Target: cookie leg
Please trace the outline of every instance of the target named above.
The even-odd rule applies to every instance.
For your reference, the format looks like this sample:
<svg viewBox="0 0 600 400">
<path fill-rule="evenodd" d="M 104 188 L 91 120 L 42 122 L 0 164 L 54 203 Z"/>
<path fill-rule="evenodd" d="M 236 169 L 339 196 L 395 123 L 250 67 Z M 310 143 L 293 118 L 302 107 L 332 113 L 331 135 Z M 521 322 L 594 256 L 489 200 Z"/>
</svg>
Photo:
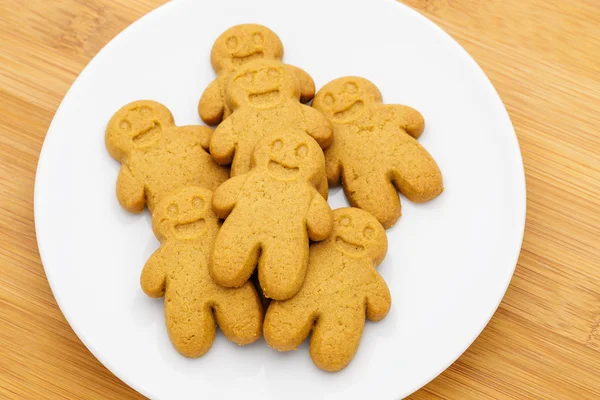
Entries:
<svg viewBox="0 0 600 400">
<path fill-rule="evenodd" d="M 360 310 L 355 310 L 345 313 L 340 313 L 337 315 L 326 315 L 320 316 L 313 330 L 310 343 L 310 354 L 313 361 L 316 366 L 324 370 L 332 372 L 338 371 L 346 367 L 350 362 L 358 349 L 364 326 L 365 314 L 364 309 Z"/>
<path fill-rule="evenodd" d="M 218 285 L 226 287 L 240 287 L 248 280 L 256 266 L 260 247 L 255 235 L 249 234 L 248 227 L 239 222 L 229 219 L 223 225 L 217 236 L 215 243 L 210 265 L 210 272 L 213 278 Z"/>
<path fill-rule="evenodd" d="M 172 284 L 168 288 L 165 297 L 165 320 L 170 340 L 179 353 L 187 357 L 199 357 L 206 353 L 210 348 L 214 340 L 215 334 L 215 321 L 209 305 L 203 302 L 193 292 L 193 290 L 186 290 L 190 285 L 181 284 L 179 288 L 175 288 Z"/>
<path fill-rule="evenodd" d="M 237 344 L 242 345 L 251 343 L 259 339 L 262 333 L 263 311 L 261 303 L 252 282 L 246 282 L 242 287 L 233 289 L 218 288 L 218 297 L 213 307 L 217 322 L 221 330 L 227 338 Z"/>
<path fill-rule="evenodd" d="M 264 336 L 267 343 L 270 347 L 280 351 L 286 351 L 295 350 L 305 340 L 313 326 L 316 316 L 316 308 L 313 301 L 303 301 L 303 296 L 299 295 L 287 301 L 272 301 L 266 313 L 264 324 Z"/>
<path fill-rule="evenodd" d="M 343 185 L 345 194 L 352 206 L 362 209 L 369 212 L 387 229 L 394 225 L 401 214 L 401 206 L 399 197 L 396 189 L 387 177 L 382 173 L 377 174 L 373 173 L 363 176 L 359 175 L 355 177 L 352 171 L 343 174 Z"/>
<path fill-rule="evenodd" d="M 265 245 L 259 261 L 258 271 L 259 281 L 261 287 L 266 297 L 276 300 L 285 300 L 290 298 L 296 294 L 302 286 L 306 272 L 308 260 L 308 238 L 293 238 L 277 237 Z"/>
</svg>

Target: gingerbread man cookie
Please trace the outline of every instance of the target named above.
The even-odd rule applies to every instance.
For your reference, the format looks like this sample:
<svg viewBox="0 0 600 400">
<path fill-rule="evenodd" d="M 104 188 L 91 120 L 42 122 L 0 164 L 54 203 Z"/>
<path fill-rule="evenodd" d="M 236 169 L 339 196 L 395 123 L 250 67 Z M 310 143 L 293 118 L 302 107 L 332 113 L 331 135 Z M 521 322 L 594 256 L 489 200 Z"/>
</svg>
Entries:
<svg viewBox="0 0 600 400">
<path fill-rule="evenodd" d="M 391 306 L 390 292 L 385 282 L 375 269 L 384 258 L 387 250 L 387 239 L 383 227 L 373 216 L 362 210 L 354 208 L 334 209 L 334 227 L 329 239 L 311 246 L 309 263 L 304 285 L 294 297 L 288 300 L 271 302 L 266 314 L 263 331 L 268 345 L 280 351 L 294 350 L 303 342 L 312 330 L 310 353 L 315 365 L 326 371 L 339 371 L 348 365 L 358 349 L 366 319 L 377 321 L 385 317 Z"/>
<path fill-rule="evenodd" d="M 213 208 L 216 214 L 225 221 L 217 236 L 212 258 L 211 273 L 217 284 L 228 287 L 237 287 L 247 282 L 258 263 L 258 280 L 265 296 L 272 299 L 288 299 L 302 287 L 308 259 L 309 240 L 318 241 L 327 238 L 332 226 L 331 208 L 316 189 L 324 176 L 324 159 L 322 151 L 316 141 L 303 133 L 291 132 L 281 132 L 263 137 L 256 146 L 253 155 L 253 167 L 248 173 L 231 178 L 217 189 L 213 198 Z"/>
<path fill-rule="evenodd" d="M 235 69 L 248 62 L 255 60 L 281 60 L 283 56 L 283 46 L 278 36 L 265 26 L 254 24 L 242 24 L 230 28 L 220 35 L 214 43 L 210 57 L 213 68 L 217 74 L 217 78 L 206 88 L 198 104 L 198 112 L 203 121 L 210 125 L 216 125 L 229 116 L 231 111 L 225 100 L 225 91 L 227 82 Z M 311 77 L 303 70 L 295 66 L 285 65 L 296 76 L 300 84 L 300 98 L 303 103 L 311 100 L 315 92 L 315 86 Z"/>
<path fill-rule="evenodd" d="M 175 126 L 171 112 L 163 105 L 153 101 L 143 100 L 129 103 L 114 114 L 107 126 L 105 139 L 107 148 L 111 156 L 122 164 L 117 181 L 117 197 L 121 205 L 130 212 L 141 212 L 146 204 L 151 212 L 161 197 L 180 187 L 195 185 L 214 190 L 229 177 L 228 169 L 217 164 L 207 152 L 212 130 L 204 126 Z"/>
<path fill-rule="evenodd" d="M 257 292 L 250 281 L 237 288 L 224 288 L 216 284 L 211 277 L 208 268 L 209 260 L 215 237 L 219 228 L 219 220 L 211 209 L 212 191 L 198 187 L 186 187 L 177 190 L 160 201 L 155 208 L 152 220 L 154 233 L 161 242 L 159 249 L 150 257 L 143 269 L 141 276 L 141 287 L 147 295 L 155 298 L 164 296 L 165 318 L 170 340 L 179 352 L 188 357 L 198 357 L 209 351 L 215 336 L 215 321 L 227 338 L 240 345 L 251 343 L 261 337 L 263 311 Z"/>
<path fill-rule="evenodd" d="M 237 69 L 229 82 L 227 92 L 228 103 L 235 112 L 217 127 L 211 139 L 210 146 L 211 155 L 218 163 L 223 165 L 232 163 L 231 172 L 232 177 L 248 172 L 251 167 L 252 152 L 256 144 L 265 134 L 293 130 L 306 133 L 314 138 L 323 149 L 329 146 L 333 138 L 333 131 L 330 123 L 319 111 L 298 102 L 298 82 L 294 75 L 278 61 L 263 61 L 252 61 Z M 321 186 L 320 192 L 325 198 L 328 193 L 325 180 Z"/>
<path fill-rule="evenodd" d="M 338 185 L 341 180 L 347 197 L 352 205 L 370 212 L 378 219 L 385 228 L 391 227 L 401 215 L 401 207 L 396 188 L 412 202 L 426 202 L 438 196 L 443 190 L 442 175 L 434 159 L 417 141 L 424 128 L 424 120 L 419 112 L 407 106 L 382 104 L 382 98 L 379 89 L 368 80 L 358 77 L 345 77 L 331 81 L 320 90 L 315 97 L 312 106 L 323 113 L 333 123 L 335 138 L 333 144 L 325 150 L 327 174 L 330 185 Z"/>
</svg>

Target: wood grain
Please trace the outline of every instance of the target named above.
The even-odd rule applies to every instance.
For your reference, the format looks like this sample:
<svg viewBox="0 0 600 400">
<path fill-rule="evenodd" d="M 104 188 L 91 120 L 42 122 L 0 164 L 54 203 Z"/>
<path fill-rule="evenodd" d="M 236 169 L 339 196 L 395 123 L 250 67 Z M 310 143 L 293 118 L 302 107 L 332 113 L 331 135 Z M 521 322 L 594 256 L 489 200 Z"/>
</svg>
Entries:
<svg viewBox="0 0 600 400">
<path fill-rule="evenodd" d="M 600 2 L 594 0 L 407 0 L 403 1 L 432 19 L 464 46 L 490 77 L 507 107 L 519 138 L 527 174 L 528 214 L 523 248 L 516 272 L 506 296 L 494 318 L 469 350 L 452 367 L 410 398 L 416 399 L 600 399 Z M 75 399 L 108 398 L 133 399 L 141 397 L 111 374 L 83 346 L 64 319 L 53 298 L 38 256 L 33 220 L 33 184 L 38 156 L 47 128 L 60 101 L 77 75 L 102 46 L 133 21 L 160 4 L 165 0 L 89 1 L 0 0 L 0 399 Z"/>
</svg>

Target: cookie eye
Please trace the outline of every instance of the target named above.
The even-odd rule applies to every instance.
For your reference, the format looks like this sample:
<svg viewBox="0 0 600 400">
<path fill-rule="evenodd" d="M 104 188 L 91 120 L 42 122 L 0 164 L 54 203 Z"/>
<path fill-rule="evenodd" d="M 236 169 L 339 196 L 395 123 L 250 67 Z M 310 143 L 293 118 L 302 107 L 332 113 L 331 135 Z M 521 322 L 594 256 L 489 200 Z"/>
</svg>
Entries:
<svg viewBox="0 0 600 400">
<path fill-rule="evenodd" d="M 133 118 L 141 116 L 143 120 L 144 119 L 147 119 L 152 113 L 153 115 L 153 109 L 150 107 L 143 105 L 145 106 L 135 106 L 129 109 L 130 115 L 133 114 Z"/>
<path fill-rule="evenodd" d="M 238 45 L 238 39 L 236 36 L 232 36 L 228 38 L 226 42 L 226 46 L 230 51 L 234 51 L 237 49 Z"/>
<path fill-rule="evenodd" d="M 254 81 L 254 73 L 250 71 L 242 75 L 235 79 L 239 82 L 247 87 L 251 87 L 253 85 Z"/>
<path fill-rule="evenodd" d="M 259 46 L 263 44 L 264 42 L 264 38 L 262 33 L 258 32 L 252 34 L 252 42 L 257 46 Z"/>
<path fill-rule="evenodd" d="M 374 229 L 368 226 L 364 229 L 363 234 L 367 239 L 372 239 L 374 235 L 375 232 Z"/>
<path fill-rule="evenodd" d="M 323 99 L 323 103 L 328 106 L 330 107 L 334 104 L 335 100 L 333 95 L 331 93 L 327 93 L 324 97 Z"/>
<path fill-rule="evenodd" d="M 344 86 L 344 90 L 346 93 L 353 94 L 357 92 L 358 91 L 358 87 L 356 83 L 354 82 L 347 82 Z"/>
<path fill-rule="evenodd" d="M 149 107 L 143 106 L 138 109 L 141 115 L 144 116 L 148 116 L 151 112 L 152 111 Z"/>
<path fill-rule="evenodd" d="M 300 158 L 304 158 L 308 153 L 308 149 L 307 145 L 303 144 L 302 144 L 298 146 L 295 151 L 296 151 L 296 156 Z"/>
<path fill-rule="evenodd" d="M 179 212 L 179 208 L 177 204 L 175 203 L 171 203 L 167 208 L 167 213 L 170 218 L 176 218 Z"/>
<path fill-rule="evenodd" d="M 198 208 L 203 208 L 205 204 L 204 198 L 203 200 L 202 198 L 195 196 L 197 197 L 193 197 L 192 202 L 193 207 Z"/>
<path fill-rule="evenodd" d="M 351 223 L 351 218 L 348 216 L 342 216 L 339 221 L 339 223 L 341 226 L 348 227 Z"/>
<path fill-rule="evenodd" d="M 130 130 L 131 128 L 131 123 L 126 119 L 122 119 L 119 124 L 119 128 L 122 130 Z"/>
<path fill-rule="evenodd" d="M 269 78 L 270 78 L 274 79 L 279 77 L 279 71 L 277 69 L 273 68 L 269 68 L 268 70 L 268 74 Z"/>
<path fill-rule="evenodd" d="M 283 147 L 283 143 L 281 140 L 277 140 L 273 142 L 271 147 L 273 152 L 277 152 L 281 150 Z"/>
</svg>

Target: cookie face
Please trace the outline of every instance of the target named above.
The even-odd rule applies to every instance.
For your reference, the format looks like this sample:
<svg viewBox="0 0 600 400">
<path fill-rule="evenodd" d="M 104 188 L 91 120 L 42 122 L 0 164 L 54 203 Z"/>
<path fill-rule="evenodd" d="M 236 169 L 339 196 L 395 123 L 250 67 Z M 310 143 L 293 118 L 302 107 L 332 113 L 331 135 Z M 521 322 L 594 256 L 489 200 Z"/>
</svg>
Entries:
<svg viewBox="0 0 600 400">
<path fill-rule="evenodd" d="M 223 69 L 234 69 L 250 61 L 260 59 L 276 59 L 280 60 L 283 56 L 283 46 L 278 36 L 272 31 L 264 26 L 256 24 L 242 24 L 230 28 L 221 34 L 214 43 L 211 53 L 211 62 L 214 69 L 218 72 Z"/>
<path fill-rule="evenodd" d="M 291 132 L 280 132 L 282 133 L 267 136 L 258 142 L 255 148 L 253 158 L 253 165 L 265 167 L 269 176 L 276 180 L 283 181 L 290 181 L 301 179 L 313 181 L 314 176 L 321 172 L 324 159 L 322 155 L 322 151 L 316 142 L 306 135 L 301 133 Z"/>
<path fill-rule="evenodd" d="M 153 214 L 153 229 L 155 234 L 158 238 L 182 240 L 197 239 L 203 236 L 214 236 L 218 229 L 217 221 L 211 210 L 212 193 L 208 190 L 200 188 L 191 187 L 179 190 L 176 195 L 169 196 L 156 207 Z"/>
<path fill-rule="evenodd" d="M 366 317 L 375 322 L 385 317 L 391 306 L 390 293 L 386 284 L 375 268 L 384 258 L 387 248 L 387 239 L 383 227 L 373 216 L 362 210 L 354 208 L 334 209 L 334 228 L 329 238 L 322 242 L 313 244 L 310 249 L 310 257 L 305 281 L 301 290 L 292 298 L 282 301 L 271 301 L 264 322 L 264 336 L 268 345 L 280 351 L 296 350 L 312 331 L 310 343 L 310 354 L 316 366 L 327 371 L 338 371 L 346 367 L 354 356 L 359 346 Z"/>
<path fill-rule="evenodd" d="M 249 282 L 238 288 L 223 288 L 216 284 L 210 275 L 208 267 L 210 255 L 219 226 L 218 218 L 211 210 L 212 191 L 199 187 L 189 186 L 174 191 L 159 202 L 153 214 L 153 229 L 161 244 L 144 266 L 140 280 L 143 291 L 150 297 L 164 297 L 165 319 L 168 334 L 173 346 L 183 355 L 189 357 L 199 357 L 209 350 L 215 338 L 215 326 L 218 325 L 227 338 L 240 345 L 251 343 L 260 338 L 263 316 L 262 305 L 253 285 Z"/>
<path fill-rule="evenodd" d="M 324 113 L 333 123 L 348 123 L 359 119 L 368 108 L 374 104 L 381 103 L 382 99 L 379 89 L 369 81 L 363 78 L 357 77 L 348 77 L 334 80 L 330 82 L 320 90 L 313 100 L 313 107 Z"/>
<path fill-rule="evenodd" d="M 116 159 L 121 160 L 130 154 L 133 149 L 143 149 L 153 145 L 161 138 L 162 133 L 165 129 L 174 125 L 173 117 L 170 111 L 164 106 L 157 102 L 146 100 L 141 100 L 130 103 L 123 107 L 113 116 L 108 124 L 106 134 L 106 142 L 107 148 L 112 157 Z"/>
<path fill-rule="evenodd" d="M 333 214 L 334 218 L 334 227 L 329 240 L 331 240 L 336 249 L 348 256 L 354 258 L 363 258 L 367 257 L 375 260 L 376 264 L 379 264 L 387 252 L 387 239 L 385 231 L 380 223 L 370 214 L 354 208 L 343 208 L 334 210 Z"/>
<path fill-rule="evenodd" d="M 282 104 L 285 100 L 292 99 L 299 99 L 300 93 L 300 87 L 299 82 L 295 75 L 280 62 L 274 61 L 263 60 L 250 62 L 237 69 L 229 82 L 227 89 L 227 98 L 229 106 L 234 110 L 242 106 L 247 106 L 259 109 L 267 109 L 276 107 Z"/>
</svg>

